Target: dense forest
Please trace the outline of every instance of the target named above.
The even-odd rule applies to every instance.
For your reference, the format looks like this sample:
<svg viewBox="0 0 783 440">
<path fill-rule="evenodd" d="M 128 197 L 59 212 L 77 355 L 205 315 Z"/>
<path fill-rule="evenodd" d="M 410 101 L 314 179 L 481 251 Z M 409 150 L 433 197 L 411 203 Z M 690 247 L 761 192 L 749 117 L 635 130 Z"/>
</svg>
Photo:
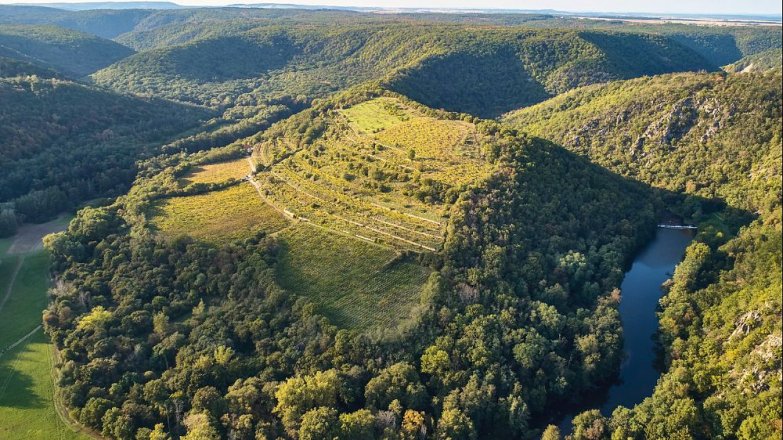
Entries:
<svg viewBox="0 0 783 440">
<path fill-rule="evenodd" d="M 738 209 L 705 216 L 696 243 L 691 246 L 667 288 L 668 294 L 661 303 L 659 336 L 667 371 L 659 382 L 654 395 L 633 409 L 619 409 L 607 420 L 595 413 L 585 414 L 581 424 L 609 435 L 655 438 L 700 437 L 774 438 L 780 434 L 780 398 L 781 260 L 781 74 L 779 69 L 762 74 L 661 76 L 580 89 L 543 104 L 509 114 L 506 120 L 532 133 L 545 133 L 553 140 L 611 170 L 687 196 L 680 214 L 699 217 L 705 215 L 705 201 L 720 200 Z"/>
<path fill-rule="evenodd" d="M 67 210 L 75 213 L 66 230 L 44 238 L 52 281 L 41 324 L 55 351 L 56 399 L 66 417 L 98 437 L 121 439 L 554 439 L 780 438 L 781 432 L 781 128 L 783 109 L 780 26 L 704 26 L 579 19 L 547 14 L 376 14 L 347 11 L 248 8 L 148 9 L 71 11 L 35 6 L 0 6 L 0 237 L 12 236 L 23 223 L 42 223 Z M 560 418 L 616 382 L 623 358 L 623 329 L 618 309 L 623 275 L 666 217 L 698 226 L 698 233 L 664 289 L 658 312 L 661 377 L 652 395 L 634 407 L 576 414 L 570 432 L 560 432 Z"/>
</svg>

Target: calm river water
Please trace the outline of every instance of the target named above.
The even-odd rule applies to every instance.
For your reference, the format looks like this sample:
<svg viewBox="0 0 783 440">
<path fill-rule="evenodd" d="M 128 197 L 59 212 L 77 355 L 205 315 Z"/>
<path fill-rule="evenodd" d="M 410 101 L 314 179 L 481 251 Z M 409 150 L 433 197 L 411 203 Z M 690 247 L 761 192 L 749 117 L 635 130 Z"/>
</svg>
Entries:
<svg viewBox="0 0 783 440">
<path fill-rule="evenodd" d="M 656 312 L 659 299 L 662 295 L 661 284 L 672 276 L 675 266 L 682 260 L 686 248 L 693 238 L 693 231 L 658 228 L 655 238 L 636 258 L 621 285 L 622 298 L 619 307 L 619 311 L 623 327 L 625 359 L 621 367 L 619 381 L 609 389 L 605 400 L 594 407 L 600 407 L 603 414 L 609 416 L 617 406 L 631 407 L 651 395 L 660 373 L 654 366 L 656 356 L 654 338 L 658 325 Z M 560 426 L 563 433 L 570 432 L 573 414 L 566 417 Z"/>
</svg>

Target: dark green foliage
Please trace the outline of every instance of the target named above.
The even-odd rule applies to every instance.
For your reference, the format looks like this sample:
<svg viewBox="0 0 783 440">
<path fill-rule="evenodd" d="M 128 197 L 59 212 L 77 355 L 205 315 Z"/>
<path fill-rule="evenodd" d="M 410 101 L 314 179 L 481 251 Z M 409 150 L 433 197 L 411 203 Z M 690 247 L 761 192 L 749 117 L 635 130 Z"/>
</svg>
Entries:
<svg viewBox="0 0 783 440">
<path fill-rule="evenodd" d="M 701 225 L 699 237 L 674 275 L 660 313 L 663 362 L 668 367 L 653 395 L 634 409 L 619 408 L 610 418 L 592 410 L 574 418 L 574 438 L 774 438 L 780 436 L 780 193 L 781 94 L 779 69 L 764 74 L 662 73 L 713 69 L 736 61 L 765 63 L 781 46 L 776 29 L 623 24 L 537 15 L 398 15 L 236 8 L 69 12 L 49 8 L 0 6 L 0 22 L 36 24 L 0 28 L 0 236 L 13 235 L 20 221 L 41 221 L 94 197 L 122 196 L 103 207 L 82 209 L 65 232 L 47 238 L 55 281 L 43 325 L 60 353 L 58 390 L 73 418 L 110 438 L 269 438 L 424 439 L 559 438 L 550 415 L 600 389 L 617 375 L 622 345 L 617 288 L 629 259 L 651 236 L 663 207 Z M 307 301 L 280 287 L 285 238 L 261 233 L 241 241 L 215 246 L 185 236 L 162 239 L 149 226 L 150 208 L 159 198 L 210 191 L 224 184 L 182 186 L 180 178 L 196 165 L 238 158 L 250 148 L 266 145 L 265 166 L 301 149 L 321 158 L 319 140 L 352 136 L 340 110 L 374 97 L 392 95 L 423 114 L 476 124 L 476 159 L 488 168 L 482 178 L 452 188 L 423 180 L 415 195 L 443 207 L 444 245 L 432 254 L 396 256 L 429 264 L 432 272 L 411 325 L 375 336 L 335 328 Z M 388 190 L 395 174 L 359 162 L 340 182 L 365 180 Z M 100 68 L 91 79 L 118 92 L 156 97 L 145 100 L 63 80 L 58 72 L 78 77 Z M 100 39 L 44 23 L 116 38 L 141 53 Z M 506 117 L 507 124 L 477 119 L 541 102 Z M 405 164 L 427 166 L 412 148 Z M 408 98 L 465 114 L 433 110 Z M 160 98 L 207 106 L 210 111 Z"/>
<path fill-rule="evenodd" d="M 18 225 L 17 218 L 14 210 L 3 206 L 0 210 L 0 238 L 12 236 L 16 233 Z"/>
<path fill-rule="evenodd" d="M 155 11 L 134 9 L 126 10 L 103 10 L 69 11 L 47 7 L 16 5 L 0 5 L 0 23 L 41 25 L 45 24 L 54 25 L 69 29 L 92 34 L 109 39 L 131 30 L 143 19 L 153 14 Z"/>
<path fill-rule="evenodd" d="M 51 69 L 39 66 L 33 63 L 28 62 L 8 57 L 0 56 L 0 77 L 9 77 L 35 75 L 41 78 L 53 78 L 58 76 L 57 72 Z"/>
<path fill-rule="evenodd" d="M 653 198 L 642 186 L 619 179 L 549 143 L 526 138 L 493 123 L 482 123 L 481 129 L 495 141 L 496 174 L 463 194 L 453 211 L 440 273 L 433 280 L 422 325 L 392 339 L 373 341 L 357 333 L 337 332 L 303 300 L 296 302 L 278 287 L 275 277 L 280 252 L 275 239 L 260 237 L 216 249 L 185 238 L 166 243 L 150 234 L 143 218 L 144 208 L 163 192 L 178 190 L 170 167 L 182 159 L 162 156 L 147 162 L 133 191 L 111 208 L 83 209 L 66 233 L 48 242 L 60 278 L 66 281 L 43 320 L 65 357 L 62 384 L 67 403 L 95 427 L 115 436 L 163 423 L 174 433 L 213 428 L 226 435 L 261 430 L 267 435 L 319 435 L 338 427 L 345 435 L 374 437 L 401 429 L 447 436 L 531 435 L 530 425 L 549 409 L 615 374 L 619 359 L 619 325 L 615 302 L 607 297 L 620 281 L 623 265 L 646 236 L 653 221 Z M 272 129 L 304 133 L 295 122 L 318 124 L 317 111 L 305 111 Z M 339 102 L 367 100 L 368 89 L 340 95 Z M 93 351 L 94 343 L 108 348 Z M 274 389 L 274 380 L 286 385 Z"/>
<path fill-rule="evenodd" d="M 544 88 L 533 79 L 510 47 L 494 49 L 489 53 L 454 52 L 444 55 L 436 55 L 426 59 L 414 68 L 406 69 L 397 74 L 390 84 L 391 88 L 413 99 L 431 106 L 484 116 L 497 116 L 505 111 L 538 102 L 549 96 Z"/>
<path fill-rule="evenodd" d="M 0 56 L 17 59 L 22 61 L 33 62 L 69 75 L 79 77 L 87 75 L 111 64 L 133 53 L 131 49 L 111 41 L 87 34 L 53 26 L 20 26 L 0 25 Z"/>
<path fill-rule="evenodd" d="M 144 100 L 124 96 L 57 79 L 46 80 L 33 77 L 0 79 L 0 202 L 15 201 L 17 213 L 28 221 L 45 220 L 88 199 L 122 194 L 134 177 L 135 160 L 156 144 L 160 145 L 173 135 L 196 125 L 207 113 L 201 110 L 179 106 L 155 100 Z"/>
<path fill-rule="evenodd" d="M 539 102 L 551 95 L 581 85 L 648 74 L 685 70 L 713 70 L 714 66 L 686 47 L 660 36 L 629 34 L 589 33 L 493 29 L 465 30 L 448 26 L 426 25 L 406 26 L 384 23 L 336 27 L 320 24 L 316 26 L 292 25 L 284 29 L 260 24 L 219 27 L 197 39 L 178 45 L 141 52 L 95 74 L 96 81 L 118 89 L 161 95 L 174 99 L 213 106 L 229 105 L 243 94 L 255 96 L 319 98 L 342 88 L 370 79 L 384 79 L 388 87 L 428 105 L 492 118 L 517 107 Z M 644 59 L 638 57 L 637 49 L 648 53 Z"/>
<path fill-rule="evenodd" d="M 780 196 L 779 168 L 781 135 L 781 74 L 778 70 L 762 74 L 723 75 L 719 74 L 682 74 L 659 76 L 584 88 L 556 98 L 541 105 L 510 113 L 505 120 L 530 133 L 546 137 L 620 174 L 672 191 L 697 195 L 708 199 L 719 198 L 742 210 L 769 212 Z"/>
</svg>

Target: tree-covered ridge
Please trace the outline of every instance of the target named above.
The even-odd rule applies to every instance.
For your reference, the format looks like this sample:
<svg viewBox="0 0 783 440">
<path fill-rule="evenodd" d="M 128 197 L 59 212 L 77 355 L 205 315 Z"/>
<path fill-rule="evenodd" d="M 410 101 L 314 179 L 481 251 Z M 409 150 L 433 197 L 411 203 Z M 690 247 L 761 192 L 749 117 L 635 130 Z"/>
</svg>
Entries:
<svg viewBox="0 0 783 440">
<path fill-rule="evenodd" d="M 34 75 L 40 78 L 53 78 L 61 76 L 57 72 L 49 68 L 43 67 L 30 62 L 23 61 L 8 57 L 0 56 L 0 77 L 30 76 Z"/>
<path fill-rule="evenodd" d="M 715 66 L 690 49 L 665 37 L 639 34 L 545 30 L 465 29 L 452 26 L 384 24 L 260 26 L 249 30 L 241 23 L 211 28 L 206 36 L 183 44 L 141 52 L 93 75 L 96 81 L 115 88 L 215 106 L 225 104 L 244 92 L 272 97 L 301 95 L 313 99 L 370 79 L 385 79 L 390 88 L 431 106 L 492 117 L 513 108 L 538 102 L 552 95 L 581 85 L 649 74 L 686 70 L 715 70 Z M 642 61 L 638 51 L 647 54 Z"/>
<path fill-rule="evenodd" d="M 733 237 L 731 214 L 703 217 L 697 241 L 689 247 L 684 261 L 679 265 L 661 303 L 660 334 L 666 369 L 653 395 L 633 409 L 619 408 L 606 420 L 596 411 L 585 413 L 574 419 L 576 438 L 756 438 L 778 438 L 781 432 L 780 379 L 781 301 L 781 74 L 779 69 L 763 74 L 675 74 L 583 88 L 530 108 L 506 115 L 507 120 L 524 130 L 544 135 L 612 170 L 663 189 L 720 200 L 759 217 Z M 682 212 L 698 222 L 706 204 L 685 198 Z"/>
<path fill-rule="evenodd" d="M 88 34 L 53 26 L 0 25 L 0 56 L 6 57 L 42 65 L 75 77 L 85 76 L 109 65 L 133 53 L 131 49 L 114 42 Z"/>
<path fill-rule="evenodd" d="M 735 73 L 760 72 L 783 67 L 783 54 L 781 48 L 769 49 L 750 55 L 746 56 L 739 60 L 722 68 L 728 72 Z"/>
<path fill-rule="evenodd" d="M 135 178 L 135 160 L 176 135 L 197 125 L 200 120 L 210 115 L 205 111 L 155 100 L 145 100 L 124 96 L 61 79 L 43 79 L 33 76 L 0 78 L 0 203 L 4 204 L 3 213 L 16 211 L 19 221 L 42 221 L 92 198 L 120 195 Z"/>
<path fill-rule="evenodd" d="M 135 9 L 123 10 L 97 10 L 69 11 L 56 8 L 30 5 L 0 5 L 0 24 L 52 25 L 96 35 L 103 38 L 112 39 L 123 33 L 129 32 L 145 17 L 151 15 L 156 11 Z"/>
<path fill-rule="evenodd" d="M 677 74 L 651 77 L 588 87 L 570 92 L 536 106 L 510 113 L 503 118 L 526 132 L 548 138 L 616 172 L 661 188 L 712 198 L 720 198 L 734 207 L 752 212 L 768 213 L 775 207 L 780 196 L 781 90 L 781 74 L 778 70 L 762 74 Z"/>
</svg>

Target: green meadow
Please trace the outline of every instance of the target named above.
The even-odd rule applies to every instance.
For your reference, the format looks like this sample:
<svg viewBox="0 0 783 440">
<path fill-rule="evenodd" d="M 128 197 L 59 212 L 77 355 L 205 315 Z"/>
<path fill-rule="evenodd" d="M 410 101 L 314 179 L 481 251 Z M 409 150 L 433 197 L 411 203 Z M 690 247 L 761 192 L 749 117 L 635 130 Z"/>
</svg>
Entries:
<svg viewBox="0 0 783 440">
<path fill-rule="evenodd" d="M 42 250 L 19 254 L 7 254 L 15 237 L 0 240 L 0 437 L 4 440 L 45 440 L 54 439 L 65 440 L 90 438 L 84 434 L 76 432 L 61 419 L 55 408 L 55 400 L 53 370 L 54 357 L 53 348 L 40 327 L 42 311 L 47 303 L 47 289 L 49 284 L 48 257 Z"/>
</svg>

